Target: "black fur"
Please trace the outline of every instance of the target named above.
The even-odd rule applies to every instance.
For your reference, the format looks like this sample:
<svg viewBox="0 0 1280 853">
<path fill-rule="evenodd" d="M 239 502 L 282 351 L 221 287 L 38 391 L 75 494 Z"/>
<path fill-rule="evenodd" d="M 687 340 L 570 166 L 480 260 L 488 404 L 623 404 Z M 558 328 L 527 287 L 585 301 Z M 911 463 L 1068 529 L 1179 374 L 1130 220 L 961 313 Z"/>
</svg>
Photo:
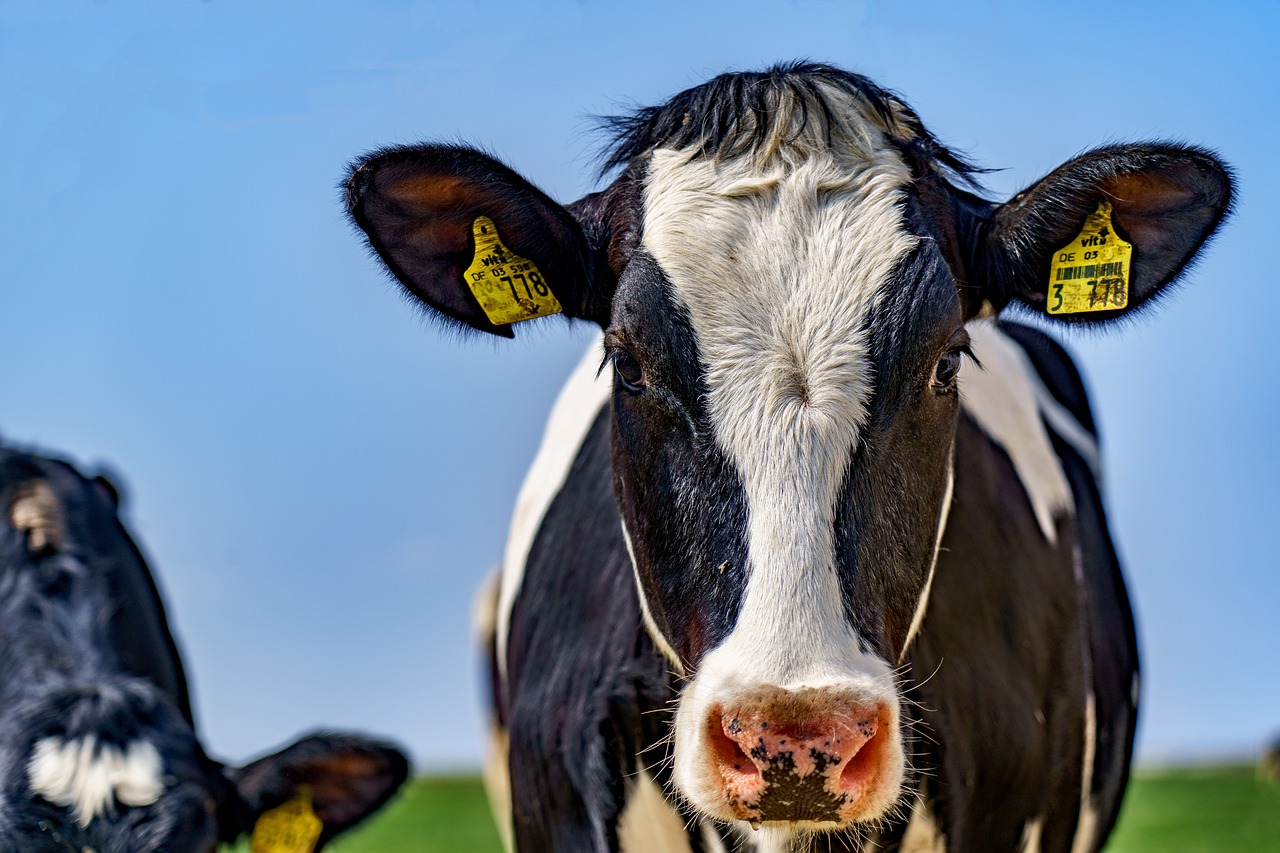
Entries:
<svg viewBox="0 0 1280 853">
<path fill-rule="evenodd" d="M 118 491 L 81 475 L 65 462 L 0 447 L 0 851 L 97 851 L 101 853 L 208 851 L 250 829 L 261 811 L 279 804 L 303 783 L 315 788 L 316 809 L 326 819 L 321 845 L 384 803 L 407 777 L 407 760 L 395 746 L 350 735 L 315 735 L 238 771 L 207 757 L 193 727 L 185 674 L 151 572 L 117 515 Z M 161 756 L 165 790 L 154 804 L 127 807 L 115 802 L 83 827 L 65 807 L 46 800 L 32 790 L 28 769 L 37 742 L 49 737 L 120 749 L 137 742 L 150 743 Z M 15 507 L 37 489 L 47 510 L 37 532 Z M 266 775 L 276 780 L 267 797 L 254 782 Z M 340 766 L 344 761 L 365 763 L 354 771 Z M 337 785 L 343 792 L 322 798 Z"/>
<path fill-rule="evenodd" d="M 644 760 L 661 767 L 661 749 L 652 748 L 669 722 L 665 705 L 671 689 L 666 667 L 641 625 L 635 586 L 612 495 L 609 442 L 610 415 L 606 409 L 596 419 L 565 485 L 548 509 L 546 520 L 529 554 L 523 583 L 510 622 L 508 671 L 500 701 L 509 709 L 514 827 L 522 850 L 611 850 L 617 846 L 617 821 L 625 803 L 625 787 Z"/>
<path fill-rule="evenodd" d="M 679 94 L 660 106 L 639 108 L 628 114 L 598 119 L 601 126 L 612 139 L 602 167 L 602 173 L 633 164 L 657 148 L 696 148 L 702 157 L 731 158 L 759 148 L 768 136 L 771 118 L 782 98 L 795 98 L 802 106 L 814 105 L 815 113 L 805 111 L 793 131 L 798 135 L 811 123 L 818 123 L 826 132 L 834 121 L 820 88 L 834 88 L 872 106 L 918 174 L 942 172 L 971 186 L 984 171 L 934 137 L 902 99 L 863 76 L 824 64 L 799 61 L 778 64 L 761 72 L 729 72 Z"/>
<path fill-rule="evenodd" d="M 648 253 L 640 251 L 633 260 L 615 298 L 614 319 L 605 344 L 623 347 L 642 364 L 649 388 L 643 393 L 616 392 L 613 407 L 613 479 L 616 505 L 632 537 L 642 586 L 658 627 L 687 668 L 692 669 L 706 652 L 722 643 L 736 622 L 743 593 L 742 581 L 747 559 L 745 495 L 737 472 L 714 441 L 701 355 L 688 314 L 676 301 L 666 276 Z"/>
</svg>

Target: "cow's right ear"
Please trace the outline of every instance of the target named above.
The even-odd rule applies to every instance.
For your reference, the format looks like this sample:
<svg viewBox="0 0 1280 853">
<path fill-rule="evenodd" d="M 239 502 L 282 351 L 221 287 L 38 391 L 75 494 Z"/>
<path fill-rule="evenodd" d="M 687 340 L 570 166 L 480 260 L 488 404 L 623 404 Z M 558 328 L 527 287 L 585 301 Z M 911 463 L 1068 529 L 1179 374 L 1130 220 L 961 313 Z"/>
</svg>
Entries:
<svg viewBox="0 0 1280 853">
<path fill-rule="evenodd" d="M 365 234 L 371 247 L 408 293 L 448 319 L 497 336 L 512 337 L 511 322 L 562 310 L 565 315 L 607 323 L 608 299 L 596 281 L 599 262 L 580 225 L 568 211 L 507 166 L 472 148 L 446 145 L 425 145 L 381 150 L 353 164 L 346 187 L 346 207 L 352 220 Z M 489 284 L 495 290 L 483 306 L 470 285 L 486 278 L 490 265 L 503 267 Z"/>
<path fill-rule="evenodd" d="M 408 778 L 408 759 L 398 747 L 386 742 L 348 733 L 312 733 L 277 752 L 258 759 L 240 768 L 223 767 L 221 772 L 231 787 L 235 807 L 225 809 L 220 821 L 220 836 L 228 841 L 249 830 L 268 839 L 282 833 L 309 836 L 313 846 L 287 849 L 320 850 L 335 836 L 357 824 L 386 804 Z"/>
</svg>

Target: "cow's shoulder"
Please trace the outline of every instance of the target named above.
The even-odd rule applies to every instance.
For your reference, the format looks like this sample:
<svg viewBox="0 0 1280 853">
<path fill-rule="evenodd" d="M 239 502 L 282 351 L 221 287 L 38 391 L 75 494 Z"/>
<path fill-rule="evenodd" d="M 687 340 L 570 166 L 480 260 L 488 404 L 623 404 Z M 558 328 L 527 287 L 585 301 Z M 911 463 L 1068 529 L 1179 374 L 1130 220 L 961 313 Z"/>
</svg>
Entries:
<svg viewBox="0 0 1280 853">
<path fill-rule="evenodd" d="M 997 324 L 998 329 L 1022 348 L 1046 388 L 1055 400 L 1070 413 L 1079 424 L 1091 434 L 1096 436 L 1097 430 L 1083 379 L 1069 353 L 1058 341 L 1044 331 L 1032 326 L 1002 319 Z"/>
</svg>

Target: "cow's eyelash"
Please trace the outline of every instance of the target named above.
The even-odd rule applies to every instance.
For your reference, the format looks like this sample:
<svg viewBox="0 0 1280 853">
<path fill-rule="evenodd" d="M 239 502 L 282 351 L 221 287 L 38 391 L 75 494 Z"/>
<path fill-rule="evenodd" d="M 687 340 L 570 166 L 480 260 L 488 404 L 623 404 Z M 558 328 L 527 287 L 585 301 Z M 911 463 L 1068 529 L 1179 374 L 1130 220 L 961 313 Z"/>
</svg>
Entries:
<svg viewBox="0 0 1280 853">
<path fill-rule="evenodd" d="M 969 359 L 980 369 L 985 369 L 981 361 L 976 355 L 972 348 L 971 343 L 966 341 L 966 342 L 954 348 L 952 351 L 957 352 Z"/>
</svg>

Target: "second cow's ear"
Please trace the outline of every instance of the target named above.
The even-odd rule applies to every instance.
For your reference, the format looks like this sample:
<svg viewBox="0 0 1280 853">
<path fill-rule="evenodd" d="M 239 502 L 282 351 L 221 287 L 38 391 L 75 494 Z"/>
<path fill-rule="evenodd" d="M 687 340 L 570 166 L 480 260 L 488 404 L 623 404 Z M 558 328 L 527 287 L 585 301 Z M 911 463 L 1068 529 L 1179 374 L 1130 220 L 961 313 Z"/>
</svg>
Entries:
<svg viewBox="0 0 1280 853">
<path fill-rule="evenodd" d="M 1231 173 L 1217 157 L 1199 148 L 1150 143 L 1098 149 L 1071 160 L 996 209 L 979 228 L 973 267 L 984 296 L 999 309 L 1014 299 L 1057 320 L 1084 322 L 1112 319 L 1144 307 L 1180 275 L 1231 209 Z M 1100 251 L 1099 241 L 1114 241 L 1117 237 L 1132 246 L 1119 271 L 1120 256 Z M 1101 285 L 1119 280 L 1125 283 L 1122 295 Z M 1078 304 L 1064 309 L 1062 297 L 1075 295 Z"/>
<path fill-rule="evenodd" d="M 224 839 L 252 829 L 256 835 L 291 834 L 311 838 L 312 850 L 319 850 L 335 836 L 353 826 L 384 805 L 408 778 L 408 760 L 402 751 L 390 744 L 351 734 L 319 733 L 306 736 L 280 751 L 258 759 L 241 768 L 225 768 L 225 774 L 240 802 L 238 826 L 221 828 Z"/>
<path fill-rule="evenodd" d="M 475 149 L 460 146 L 428 145 L 383 150 L 353 165 L 345 190 L 348 213 L 388 269 L 412 296 L 450 320 L 484 332 L 512 338 L 511 323 L 553 313 L 599 321 L 603 299 L 596 284 L 597 258 L 583 231 L 570 213 L 514 171 Z"/>
</svg>

